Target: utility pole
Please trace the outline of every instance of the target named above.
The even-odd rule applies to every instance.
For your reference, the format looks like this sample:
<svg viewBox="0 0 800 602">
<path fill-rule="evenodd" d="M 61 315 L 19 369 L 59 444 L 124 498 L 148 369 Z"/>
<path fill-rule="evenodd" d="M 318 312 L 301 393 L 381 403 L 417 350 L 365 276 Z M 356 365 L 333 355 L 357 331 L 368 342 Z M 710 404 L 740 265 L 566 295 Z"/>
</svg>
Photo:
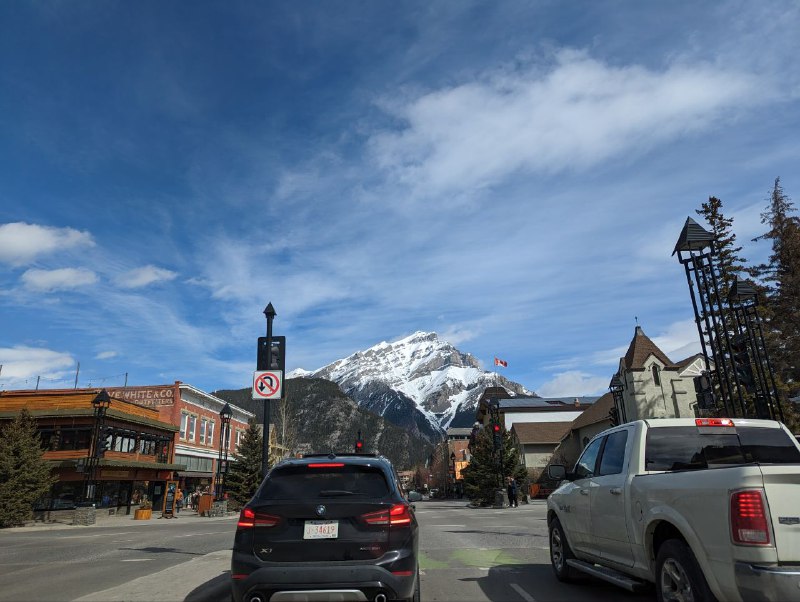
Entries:
<svg viewBox="0 0 800 602">
<path fill-rule="evenodd" d="M 262 478 L 266 476 L 269 469 L 269 438 L 270 416 L 270 400 L 265 398 L 264 403 L 262 462 Z M 277 314 L 270 301 L 263 312 L 267 318 L 266 337 L 266 344 L 268 364 L 264 369 L 270 368 L 272 353 L 272 323 L 274 318 Z"/>
</svg>

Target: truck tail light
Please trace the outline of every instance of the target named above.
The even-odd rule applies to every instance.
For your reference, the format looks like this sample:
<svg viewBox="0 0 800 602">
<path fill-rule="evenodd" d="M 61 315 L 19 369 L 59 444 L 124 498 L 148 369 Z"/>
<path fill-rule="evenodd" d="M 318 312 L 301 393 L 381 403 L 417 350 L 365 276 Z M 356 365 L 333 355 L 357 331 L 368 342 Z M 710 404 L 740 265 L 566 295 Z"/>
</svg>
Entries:
<svg viewBox="0 0 800 602">
<path fill-rule="evenodd" d="M 740 545 L 765 546 L 770 546 L 769 522 L 763 495 L 763 491 L 759 489 L 752 489 L 733 492 L 730 499 L 730 519 L 733 543 Z"/>
<path fill-rule="evenodd" d="M 695 421 L 696 426 L 701 427 L 707 426 L 710 427 L 734 427 L 735 425 L 732 419 L 728 418 L 696 418 Z"/>
</svg>

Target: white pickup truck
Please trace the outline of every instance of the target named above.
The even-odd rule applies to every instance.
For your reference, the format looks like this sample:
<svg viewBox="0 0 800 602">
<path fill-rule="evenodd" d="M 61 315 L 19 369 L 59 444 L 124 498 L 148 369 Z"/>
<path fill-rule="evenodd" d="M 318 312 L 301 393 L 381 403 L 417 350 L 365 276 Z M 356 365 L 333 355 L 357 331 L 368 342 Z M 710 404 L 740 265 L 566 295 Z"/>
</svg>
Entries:
<svg viewBox="0 0 800 602">
<path fill-rule="evenodd" d="M 800 446 L 785 426 L 775 421 L 718 418 L 638 420 L 603 431 L 588 443 L 571 473 L 564 466 L 552 465 L 548 468 L 550 478 L 565 481 L 547 499 L 551 564 L 558 579 L 567 582 L 585 572 L 633 591 L 655 584 L 658 601 L 800 601 Z"/>
</svg>

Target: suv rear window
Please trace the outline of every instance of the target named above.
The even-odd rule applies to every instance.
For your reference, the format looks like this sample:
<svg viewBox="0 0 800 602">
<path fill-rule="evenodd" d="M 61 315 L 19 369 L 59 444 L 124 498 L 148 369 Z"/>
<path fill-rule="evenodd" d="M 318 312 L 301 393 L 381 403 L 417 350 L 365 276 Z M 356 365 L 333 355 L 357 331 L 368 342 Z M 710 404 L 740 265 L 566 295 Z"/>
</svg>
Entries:
<svg viewBox="0 0 800 602">
<path fill-rule="evenodd" d="M 645 471 L 695 470 L 723 466 L 753 463 L 772 464 L 800 464 L 800 451 L 783 430 L 770 428 L 751 427 L 739 428 L 736 432 L 722 433 L 717 429 L 712 432 L 703 433 L 703 427 L 664 427 L 649 429 L 647 435 L 645 461 Z"/>
<path fill-rule="evenodd" d="M 258 498 L 264 500 L 293 500 L 315 498 L 383 498 L 389 494 L 390 489 L 382 471 L 375 467 L 356 465 L 347 465 L 336 467 L 310 467 L 306 465 L 301 465 L 275 469 L 259 491 Z"/>
</svg>

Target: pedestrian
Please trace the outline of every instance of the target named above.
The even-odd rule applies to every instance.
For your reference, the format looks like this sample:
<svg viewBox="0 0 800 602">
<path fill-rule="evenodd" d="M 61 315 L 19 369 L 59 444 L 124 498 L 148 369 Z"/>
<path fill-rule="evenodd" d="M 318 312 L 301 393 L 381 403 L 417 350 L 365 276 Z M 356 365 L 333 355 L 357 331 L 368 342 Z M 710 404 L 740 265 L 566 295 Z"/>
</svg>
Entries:
<svg viewBox="0 0 800 602">
<path fill-rule="evenodd" d="M 517 494 L 517 485 L 515 479 L 512 477 L 509 481 L 507 488 L 507 492 L 509 501 L 509 507 L 518 507 Z"/>
<path fill-rule="evenodd" d="M 179 514 L 182 507 L 184 498 L 183 491 L 179 488 L 178 487 L 176 494 L 176 513 Z"/>
</svg>

